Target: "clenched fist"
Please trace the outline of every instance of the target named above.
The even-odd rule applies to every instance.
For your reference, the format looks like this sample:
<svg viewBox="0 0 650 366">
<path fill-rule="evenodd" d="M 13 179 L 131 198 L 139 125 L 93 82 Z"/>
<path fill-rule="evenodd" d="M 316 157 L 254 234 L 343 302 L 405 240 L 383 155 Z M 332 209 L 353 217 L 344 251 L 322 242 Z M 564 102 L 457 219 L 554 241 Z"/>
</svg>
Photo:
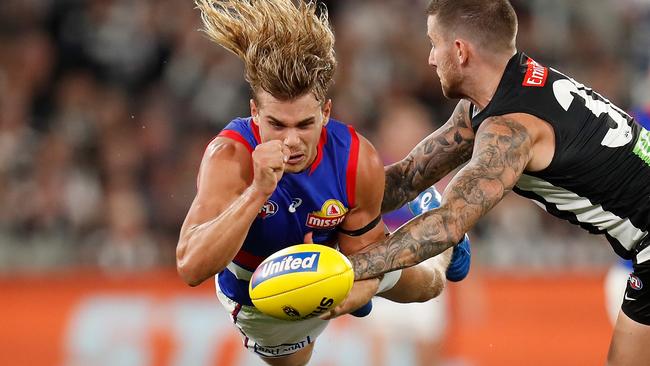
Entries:
<svg viewBox="0 0 650 366">
<path fill-rule="evenodd" d="M 257 190 L 269 196 L 273 193 L 284 172 L 286 162 L 288 161 L 290 154 L 290 150 L 281 140 L 273 140 L 257 145 L 252 155 L 254 170 L 254 177 L 253 184 Z"/>
</svg>

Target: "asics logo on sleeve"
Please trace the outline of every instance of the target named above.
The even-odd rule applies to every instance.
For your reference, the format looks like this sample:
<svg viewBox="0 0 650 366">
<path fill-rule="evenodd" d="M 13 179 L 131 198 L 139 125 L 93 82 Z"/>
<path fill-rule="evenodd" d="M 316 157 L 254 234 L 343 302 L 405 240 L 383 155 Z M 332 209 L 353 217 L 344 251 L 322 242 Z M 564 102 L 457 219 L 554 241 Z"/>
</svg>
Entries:
<svg viewBox="0 0 650 366">
<path fill-rule="evenodd" d="M 298 198 L 294 198 L 293 197 L 292 202 L 289 207 L 288 210 L 290 213 L 295 213 L 297 208 L 302 204 L 302 199 Z"/>
</svg>

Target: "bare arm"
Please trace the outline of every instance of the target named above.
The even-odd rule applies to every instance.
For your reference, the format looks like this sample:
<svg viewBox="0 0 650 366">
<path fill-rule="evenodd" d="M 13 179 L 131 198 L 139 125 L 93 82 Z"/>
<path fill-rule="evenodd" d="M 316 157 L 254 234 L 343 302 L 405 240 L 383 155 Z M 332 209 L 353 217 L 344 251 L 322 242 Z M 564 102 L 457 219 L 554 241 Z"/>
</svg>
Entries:
<svg viewBox="0 0 650 366">
<path fill-rule="evenodd" d="M 384 185 L 384 173 L 383 164 L 377 152 L 368 140 L 359 135 L 359 158 L 356 179 L 355 207 L 352 207 L 350 211 L 341 225 L 342 228 L 351 231 L 361 229 L 370 223 L 380 215 L 380 208 Z M 385 238 L 383 221 L 380 221 L 376 226 L 363 235 L 353 236 L 339 233 L 338 238 L 339 247 L 342 253 L 347 254 L 356 252 L 364 248 L 370 244 L 376 242 Z"/>
<path fill-rule="evenodd" d="M 341 226 L 345 229 L 352 231 L 360 229 L 375 219 L 379 215 L 384 186 L 384 172 L 383 165 L 376 151 L 366 139 L 360 136 L 360 146 L 356 190 L 356 206 L 351 209 Z M 426 301 L 440 294 L 444 286 L 444 271 L 423 264 L 406 269 L 402 272 L 399 280 L 392 289 L 382 293 L 381 296 L 396 302 L 417 302 Z M 369 280 L 355 281 L 352 291 L 345 301 L 327 314 L 323 319 L 329 319 L 353 311 L 369 301 L 378 292 L 379 278 L 370 278 Z M 352 236 L 341 233 L 338 236 L 340 251 L 347 255 L 357 252 L 365 248 L 369 245 L 385 239 L 384 225 L 381 221 L 375 227 L 362 235 Z M 450 251 L 446 257 L 442 259 L 446 266 L 449 262 Z"/>
<path fill-rule="evenodd" d="M 386 167 L 386 174 L 385 191 L 381 209 L 383 213 L 394 211 L 413 199 L 422 191 L 438 181 L 450 172 L 468 160 L 471 156 L 474 139 L 474 135 L 469 118 L 469 101 L 460 101 L 449 120 L 441 127 L 423 140 L 401 161 Z"/>
<path fill-rule="evenodd" d="M 240 249 L 251 225 L 282 175 L 283 159 L 282 143 L 274 141 L 258 145 L 251 159 L 251 154 L 243 144 L 220 136 L 209 145 L 203 158 L 200 169 L 198 191 L 182 226 L 176 251 L 177 269 L 183 280 L 191 286 L 195 286 L 219 272 L 231 261 Z M 253 175 L 253 160 L 255 171 Z"/>
<path fill-rule="evenodd" d="M 532 148 L 534 139 L 525 125 L 507 116 L 488 118 L 477 131 L 472 159 L 453 179 L 443 194 L 441 207 L 417 217 L 399 229 L 383 242 L 371 246 L 359 253 L 350 256 L 357 279 L 372 277 L 400 268 L 412 266 L 438 254 L 458 243 L 467 231 L 511 190 L 532 158 Z"/>
</svg>

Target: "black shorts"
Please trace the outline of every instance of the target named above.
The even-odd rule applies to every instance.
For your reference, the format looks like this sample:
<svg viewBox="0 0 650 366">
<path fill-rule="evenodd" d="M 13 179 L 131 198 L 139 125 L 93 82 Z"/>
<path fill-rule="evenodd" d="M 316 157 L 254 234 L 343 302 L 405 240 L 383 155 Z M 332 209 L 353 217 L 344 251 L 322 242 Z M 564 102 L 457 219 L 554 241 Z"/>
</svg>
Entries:
<svg viewBox="0 0 650 366">
<path fill-rule="evenodd" d="M 637 254 L 634 260 L 633 271 L 629 276 L 627 282 L 627 286 L 622 305 L 622 310 L 628 317 L 637 322 L 646 325 L 650 325 L 650 259 L 645 260 L 644 262 L 638 263 L 638 261 L 649 256 L 650 248 L 650 237 L 646 237 L 636 249 Z"/>
</svg>

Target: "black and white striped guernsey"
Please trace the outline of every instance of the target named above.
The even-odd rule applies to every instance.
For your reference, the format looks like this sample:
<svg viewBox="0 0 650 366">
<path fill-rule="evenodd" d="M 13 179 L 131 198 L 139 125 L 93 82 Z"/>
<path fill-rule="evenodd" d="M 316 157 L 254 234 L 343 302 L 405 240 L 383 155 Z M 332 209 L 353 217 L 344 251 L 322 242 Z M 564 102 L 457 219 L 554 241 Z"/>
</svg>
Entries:
<svg viewBox="0 0 650 366">
<path fill-rule="evenodd" d="M 553 127 L 555 135 L 555 151 L 550 166 L 539 172 L 524 172 L 513 190 L 520 195 L 532 199 L 549 213 L 578 225 L 592 233 L 605 235 L 618 255 L 628 259 L 634 257 L 634 248 L 647 234 L 650 224 L 650 132 L 644 129 L 625 112 L 591 89 L 554 69 L 539 64 L 523 53 L 518 52 L 508 63 L 499 85 L 490 103 L 476 114 L 472 105 L 471 118 L 474 132 L 487 117 L 515 113 L 526 113 L 546 121 Z M 640 263 L 648 258 L 636 258 Z"/>
</svg>

